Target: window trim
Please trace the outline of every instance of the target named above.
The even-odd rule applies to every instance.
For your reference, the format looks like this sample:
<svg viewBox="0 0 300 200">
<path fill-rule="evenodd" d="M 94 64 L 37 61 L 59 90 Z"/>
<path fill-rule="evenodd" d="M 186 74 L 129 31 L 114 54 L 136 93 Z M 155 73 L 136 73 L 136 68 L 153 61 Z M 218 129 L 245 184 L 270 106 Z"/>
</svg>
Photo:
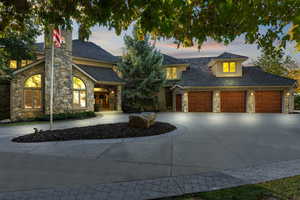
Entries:
<svg viewBox="0 0 300 200">
<path fill-rule="evenodd" d="M 87 107 L 87 89 L 85 81 L 81 78 L 77 76 L 73 76 L 72 79 L 72 102 L 73 108 L 80 109 L 86 109 Z M 85 87 L 84 89 L 80 89 L 74 88 L 74 78 L 76 78 L 82 81 Z M 81 106 L 81 93 L 82 91 L 85 92 L 85 107 Z M 74 103 L 74 96 L 75 98 L 74 93 L 76 90 L 78 93 L 78 95 L 79 103 L 77 104 Z"/>
<path fill-rule="evenodd" d="M 43 75 L 40 73 L 36 73 L 38 74 L 33 74 L 29 76 L 27 78 L 26 77 L 24 82 L 23 80 L 23 109 L 28 110 L 38 110 L 36 111 L 42 110 L 43 106 Z M 35 106 L 34 95 L 32 95 L 32 108 L 26 108 L 25 103 L 25 95 L 26 91 L 40 91 L 40 108 L 36 108 Z M 41 87 L 25 87 L 25 85 L 28 79 L 34 76 L 37 76 L 35 75 L 40 75 L 41 77 Z"/>
</svg>

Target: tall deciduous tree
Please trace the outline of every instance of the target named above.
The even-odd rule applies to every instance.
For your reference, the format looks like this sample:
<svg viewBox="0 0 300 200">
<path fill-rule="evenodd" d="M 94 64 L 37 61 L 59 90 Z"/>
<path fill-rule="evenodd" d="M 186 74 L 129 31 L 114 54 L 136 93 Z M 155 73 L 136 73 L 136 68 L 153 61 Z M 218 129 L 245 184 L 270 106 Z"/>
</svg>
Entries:
<svg viewBox="0 0 300 200">
<path fill-rule="evenodd" d="M 296 62 L 289 56 L 284 54 L 281 48 L 278 50 L 274 50 L 271 54 L 264 51 L 263 52 L 261 56 L 255 61 L 255 64 L 260 67 L 265 71 L 276 75 L 287 77 L 291 74 L 292 71 L 299 69 L 299 68 Z"/>
<path fill-rule="evenodd" d="M 160 89 L 165 83 L 165 74 L 162 68 L 163 57 L 160 52 L 155 49 L 155 47 L 149 44 L 149 37 L 147 36 L 140 40 L 135 30 L 133 36 L 125 36 L 124 39 L 126 48 L 121 62 L 117 66 L 118 71 L 122 74 L 122 78 L 126 81 L 123 92 L 123 103 L 125 111 L 144 111 L 147 107 L 151 106 L 153 109 L 153 106 L 157 105 L 157 95 Z"/>
<path fill-rule="evenodd" d="M 262 47 L 269 47 L 275 44 L 274 41 L 282 46 L 289 40 L 295 40 L 300 44 L 300 0 L 185 0 L 105 0 L 46 0 L 4 0 L 0 2 L 0 33 L 8 29 L 21 30 L 24 24 L 24 19 L 34 18 L 37 23 L 47 27 L 47 25 L 63 25 L 70 26 L 74 20 L 80 24 L 84 24 L 84 29 L 88 29 L 92 26 L 97 25 L 106 26 L 115 30 L 117 34 L 126 29 L 134 22 L 138 24 L 142 34 L 149 33 L 153 36 L 175 39 L 178 44 L 189 46 L 195 43 L 200 47 L 203 42 L 210 38 L 220 42 L 228 43 L 240 36 L 244 36 L 247 43 L 256 43 Z M 293 28 L 294 36 L 292 37 L 285 31 L 293 24 Z"/>
</svg>

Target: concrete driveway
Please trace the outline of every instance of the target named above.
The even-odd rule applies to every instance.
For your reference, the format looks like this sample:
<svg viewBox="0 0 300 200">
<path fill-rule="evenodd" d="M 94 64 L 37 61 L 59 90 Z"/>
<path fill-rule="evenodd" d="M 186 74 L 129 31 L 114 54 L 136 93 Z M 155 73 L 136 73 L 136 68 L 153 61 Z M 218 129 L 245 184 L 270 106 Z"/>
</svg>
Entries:
<svg viewBox="0 0 300 200">
<path fill-rule="evenodd" d="M 9 127 L 0 127 L 0 191 L 12 191 L 75 185 L 108 183 L 184 175 L 196 174 L 204 172 L 219 171 L 227 169 L 236 169 L 281 161 L 300 159 L 300 115 L 270 114 L 242 114 L 220 113 L 158 113 L 158 120 L 172 123 L 178 126 L 179 134 L 132 141 L 96 141 L 98 140 L 39 143 L 35 144 L 19 144 L 10 142 L 11 138 L 20 134 L 32 132 L 33 127 L 47 129 L 48 125 L 44 124 Z M 56 123 L 56 128 L 61 128 L 127 121 L 127 114 L 106 114 L 93 119 L 63 122 Z"/>
</svg>

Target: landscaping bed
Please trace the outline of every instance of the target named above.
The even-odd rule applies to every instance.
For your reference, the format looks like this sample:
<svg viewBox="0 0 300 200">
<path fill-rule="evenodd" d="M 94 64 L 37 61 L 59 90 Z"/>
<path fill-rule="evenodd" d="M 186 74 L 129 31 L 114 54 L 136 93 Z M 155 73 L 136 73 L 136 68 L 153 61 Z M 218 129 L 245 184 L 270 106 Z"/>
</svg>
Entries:
<svg viewBox="0 0 300 200">
<path fill-rule="evenodd" d="M 26 143 L 36 142 L 59 141 L 75 140 L 90 139 L 101 139 L 124 138 L 148 136 L 158 135 L 166 133 L 172 131 L 176 129 L 176 127 L 168 123 L 161 122 L 157 122 L 147 129 L 139 128 L 132 128 L 128 126 L 128 123 L 122 123 L 106 124 L 93 126 L 72 128 L 68 129 L 55 130 L 51 131 L 43 131 L 39 133 L 34 133 L 16 137 L 12 139 L 13 142 Z"/>
</svg>

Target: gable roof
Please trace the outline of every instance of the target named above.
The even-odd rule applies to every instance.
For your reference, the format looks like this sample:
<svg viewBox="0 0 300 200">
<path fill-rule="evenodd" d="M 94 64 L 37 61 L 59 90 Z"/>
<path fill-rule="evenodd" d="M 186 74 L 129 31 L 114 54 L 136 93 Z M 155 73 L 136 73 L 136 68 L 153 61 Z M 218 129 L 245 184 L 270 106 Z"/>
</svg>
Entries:
<svg viewBox="0 0 300 200">
<path fill-rule="evenodd" d="M 106 82 L 119 83 L 123 83 L 122 79 L 120 79 L 115 71 L 114 72 L 112 68 L 104 67 L 102 67 L 86 65 L 76 64 L 78 67 L 90 76 L 95 80 L 99 82 Z"/>
<path fill-rule="evenodd" d="M 242 77 L 217 77 L 213 74 L 207 64 L 216 57 L 204 57 L 202 58 L 197 58 L 187 59 L 191 64 L 187 70 L 182 73 L 182 79 L 176 84 L 183 87 L 212 87 L 235 86 L 293 86 L 296 82 L 295 80 L 275 75 L 265 72 L 259 67 L 255 66 L 249 67 L 243 67 L 243 73 Z"/>
<path fill-rule="evenodd" d="M 72 43 L 72 55 L 76 57 L 80 57 L 84 58 L 97 60 L 112 63 L 116 63 L 118 60 L 118 58 L 105 50 L 99 46 L 92 42 L 86 42 L 79 40 L 73 40 Z M 36 50 L 42 52 L 44 51 L 44 43 L 36 43 L 35 46 Z"/>
</svg>

